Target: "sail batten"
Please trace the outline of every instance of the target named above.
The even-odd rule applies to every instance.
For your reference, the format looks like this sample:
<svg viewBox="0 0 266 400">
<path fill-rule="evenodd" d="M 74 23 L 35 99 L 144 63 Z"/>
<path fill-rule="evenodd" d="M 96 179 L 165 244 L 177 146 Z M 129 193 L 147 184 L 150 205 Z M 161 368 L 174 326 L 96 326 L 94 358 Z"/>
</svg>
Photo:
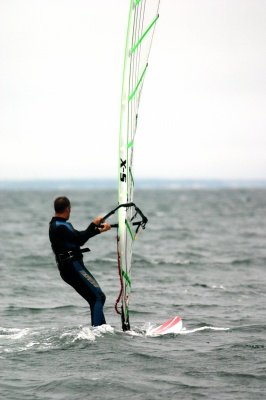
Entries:
<svg viewBox="0 0 266 400">
<path fill-rule="evenodd" d="M 129 95 L 128 100 L 129 101 L 133 100 L 132 99 L 135 95 L 138 90 L 138 89 L 144 78 L 148 65 L 147 63 L 146 65 L 136 85 L 136 86 L 131 94 Z"/>
<path fill-rule="evenodd" d="M 159 18 L 159 15 L 156 16 L 156 17 L 149 26 L 143 34 L 139 39 L 136 44 L 132 47 L 131 52 L 132 53 L 136 52 L 135 51 L 141 43 L 144 38 L 149 32 L 152 28 L 155 23 L 156 23 L 158 18 Z"/>
</svg>

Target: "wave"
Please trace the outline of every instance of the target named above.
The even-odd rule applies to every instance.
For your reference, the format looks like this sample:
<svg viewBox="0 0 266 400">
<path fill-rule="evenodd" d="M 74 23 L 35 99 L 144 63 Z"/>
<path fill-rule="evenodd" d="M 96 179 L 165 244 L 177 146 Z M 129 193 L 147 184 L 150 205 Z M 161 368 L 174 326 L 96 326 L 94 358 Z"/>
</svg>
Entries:
<svg viewBox="0 0 266 400">
<path fill-rule="evenodd" d="M 265 348 L 264 339 L 262 342 L 262 339 L 260 344 L 260 342 L 254 343 L 235 343 L 229 346 L 228 347 L 230 351 L 242 351 L 246 349 L 263 350 L 263 352 Z M 260 341 L 257 337 L 256 340 Z M 252 340 L 254 340 L 253 338 Z"/>
<path fill-rule="evenodd" d="M 132 330 L 125 332 L 108 324 L 97 327 L 84 326 L 64 327 L 49 327 L 41 326 L 32 328 L 26 327 L 21 328 L 13 327 L 12 328 L 0 327 L 0 358 L 6 357 L 9 354 L 28 352 L 42 352 L 51 351 L 59 349 L 62 350 L 74 348 L 83 348 L 105 338 L 111 341 L 113 336 L 118 337 L 122 335 L 126 338 L 128 336 L 134 336 L 147 341 L 147 335 L 150 339 L 154 339 L 149 334 L 150 329 L 158 324 L 147 322 L 140 326 L 132 326 Z M 190 328 L 184 326 L 179 333 L 172 333 L 162 336 L 156 337 L 156 340 L 164 340 L 168 338 L 175 338 L 187 335 L 192 335 L 210 331 L 216 334 L 228 331 L 251 333 L 249 332 L 265 333 L 265 325 L 245 325 L 233 327 L 223 326 L 216 326 L 204 324 L 199 324 L 198 326 Z M 231 351 L 248 348 L 260 351 L 264 351 L 265 347 L 264 341 L 257 337 L 256 341 L 251 340 L 251 342 L 235 343 L 230 346 Z"/>
<path fill-rule="evenodd" d="M 264 333 L 266 328 L 265 324 L 244 324 L 246 325 L 241 325 L 233 327 L 232 326 L 232 330 L 237 332 L 260 333 Z"/>
<path fill-rule="evenodd" d="M 29 328 L 17 329 L 19 328 L 4 328 L 0 327 L 0 338 L 16 340 L 20 339 L 28 334 L 30 330 Z"/>
<path fill-rule="evenodd" d="M 190 285 L 193 287 L 197 287 L 209 289 L 218 289 L 225 290 L 225 287 L 222 285 L 209 285 L 202 283 L 197 283 Z"/>
<path fill-rule="evenodd" d="M 167 334 L 154 336 L 150 334 L 151 329 L 155 327 L 156 325 L 149 322 L 147 322 L 141 327 L 135 327 L 130 331 L 128 331 L 125 333 L 131 336 L 136 336 L 163 337 L 169 337 L 183 335 L 187 335 L 203 331 L 218 331 L 216 332 L 227 331 L 231 329 L 232 328 L 226 327 L 218 327 L 205 325 L 192 329 L 188 329 L 185 327 L 182 328 L 179 333 L 169 333 Z"/>
<path fill-rule="evenodd" d="M 134 253 L 133 260 L 133 266 L 136 267 L 140 266 L 143 267 L 171 266 L 197 266 L 199 263 L 198 259 L 204 257 L 195 253 L 189 252 L 182 254 L 170 257 L 165 254 L 161 256 L 153 256 L 151 255 L 147 256 L 141 255 L 137 253 Z M 99 266 L 103 267 L 111 265 L 117 265 L 117 259 L 116 255 L 112 254 L 108 254 L 100 258 L 96 258 L 89 261 L 92 265 Z"/>
<path fill-rule="evenodd" d="M 201 326 L 203 327 L 195 328 L 190 330 L 185 328 L 182 329 L 180 333 L 181 335 L 185 335 L 202 331 L 206 330 L 217 331 L 227 331 L 231 329 L 228 327 L 223 327 L 205 326 Z"/>
<path fill-rule="evenodd" d="M 165 255 L 155 257 L 151 255 L 147 256 L 135 252 L 133 258 L 133 264 L 137 266 L 139 263 L 143 266 L 171 265 L 193 265 L 197 263 L 190 259 L 199 255 L 191 252 L 185 253 L 181 253 L 178 255 L 169 257 Z M 117 264 L 117 255 L 114 253 L 110 253 L 100 258 L 97 258 L 91 262 L 93 263 L 102 265 L 107 264 Z"/>
<path fill-rule="evenodd" d="M 248 258 L 240 258 L 238 259 L 234 259 L 231 263 L 231 264 L 236 266 L 239 265 L 250 265 L 255 262 L 253 261 L 255 260 Z"/>
<path fill-rule="evenodd" d="M 50 328 L 48 329 L 43 327 L 33 328 L 8 328 L 0 327 L 0 354 L 17 353 L 28 351 L 49 351 L 55 349 L 65 349 L 76 345 L 82 342 L 84 344 L 88 344 L 96 341 L 96 339 L 105 335 L 114 333 L 114 328 L 110 325 L 106 324 L 99 327 L 92 327 L 84 326 L 69 328 Z"/>
<path fill-rule="evenodd" d="M 11 353 L 19 353 L 27 351 L 33 351 L 38 352 L 49 351 L 57 349 L 66 349 L 71 348 L 74 346 L 83 347 L 91 344 L 97 340 L 97 339 L 112 335 L 119 335 L 136 336 L 146 338 L 151 327 L 155 325 L 148 322 L 141 327 L 135 326 L 130 331 L 124 332 L 120 329 L 115 328 L 108 324 L 97 327 L 92 327 L 86 326 L 57 328 L 57 327 L 48 328 L 44 327 L 32 328 L 10 328 L 0 327 L 0 352 L 1 356 Z M 180 335 L 186 335 L 206 330 L 221 331 L 229 330 L 229 328 L 216 327 L 210 326 L 203 326 L 198 328 L 190 329 L 182 328 Z M 172 336 L 178 336 L 178 334 L 168 334 L 167 337 Z"/>
<path fill-rule="evenodd" d="M 69 305 L 50 307 L 24 307 L 11 305 L 5 308 L 5 314 L 8 315 L 14 315 L 37 314 L 46 313 L 53 310 L 67 310 L 76 309 L 76 305 Z"/>
</svg>

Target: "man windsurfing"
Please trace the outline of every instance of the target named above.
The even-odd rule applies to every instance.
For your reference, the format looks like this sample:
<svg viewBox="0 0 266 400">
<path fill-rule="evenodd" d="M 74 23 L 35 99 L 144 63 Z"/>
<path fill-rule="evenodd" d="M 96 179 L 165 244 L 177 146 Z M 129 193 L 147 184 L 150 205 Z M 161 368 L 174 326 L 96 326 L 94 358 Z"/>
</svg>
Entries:
<svg viewBox="0 0 266 400">
<path fill-rule="evenodd" d="M 79 247 L 84 245 L 90 238 L 103 232 L 107 231 L 111 228 L 110 224 L 102 221 L 102 217 L 95 218 L 84 231 L 77 231 L 68 221 L 71 211 L 71 204 L 67 197 L 62 196 L 55 199 L 54 204 L 55 214 L 50 223 L 49 232 L 49 236 L 56 261 L 60 274 L 63 280 L 74 288 L 89 304 L 91 312 L 91 322 L 92 326 L 98 326 L 106 323 L 103 311 L 103 307 L 105 302 L 106 297 L 96 280 L 83 264 L 83 253 L 89 251 L 89 248 L 82 249 Z"/>
</svg>

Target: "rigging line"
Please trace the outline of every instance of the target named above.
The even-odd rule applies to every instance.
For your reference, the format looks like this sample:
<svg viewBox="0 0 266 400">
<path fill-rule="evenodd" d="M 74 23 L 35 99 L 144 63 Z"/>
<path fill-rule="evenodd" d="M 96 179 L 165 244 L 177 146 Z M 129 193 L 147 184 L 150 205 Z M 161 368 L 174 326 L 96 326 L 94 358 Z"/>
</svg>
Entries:
<svg viewBox="0 0 266 400">
<path fill-rule="evenodd" d="M 144 38 L 153 27 L 156 23 L 159 17 L 159 14 L 157 14 L 157 16 L 155 18 L 143 34 L 136 44 L 131 48 L 131 52 L 134 53 Z"/>
<path fill-rule="evenodd" d="M 133 13 L 132 6 L 133 8 L 133 4 L 131 1 L 128 17 L 127 29 L 126 34 L 126 43 L 124 52 L 123 75 L 122 82 L 121 103 L 120 114 L 119 137 L 119 154 L 121 151 L 123 145 L 124 147 L 124 141 L 125 139 L 123 133 L 128 123 L 128 120 L 125 121 L 127 113 L 123 112 L 123 108 L 128 106 L 127 103 L 127 97 L 125 100 L 124 95 L 127 95 L 128 85 L 127 87 L 128 81 L 127 83 L 128 75 L 128 71 L 129 65 L 128 67 L 130 48 L 130 40 L 132 32 L 131 32 Z M 124 193 L 119 188 L 119 195 L 118 199 L 119 203 L 124 201 Z M 119 161 L 118 177 L 120 175 L 120 159 Z M 125 157 L 124 151 L 122 156 Z"/>
<path fill-rule="evenodd" d="M 132 87 L 130 93 L 128 100 L 131 101 L 134 96 L 134 95 L 136 92 L 136 88 L 139 86 L 140 82 L 142 79 L 139 78 L 139 72 L 136 67 L 135 69 L 136 77 L 136 81 L 134 83 L 133 89 Z M 138 106 L 139 102 L 137 102 L 137 104 L 136 109 Z M 133 58 L 134 59 L 135 59 L 134 55 Z M 133 66 L 134 68 L 134 64 L 133 62 Z M 143 71 L 142 74 L 143 76 Z M 138 82 L 137 80 L 138 78 Z M 144 10 L 145 12 L 145 9 Z"/>
<path fill-rule="evenodd" d="M 136 72 L 135 61 L 135 57 L 130 53 L 131 70 L 130 77 L 130 81 L 129 94 L 132 90 L 132 89 L 135 85 L 135 76 Z M 137 39 L 139 14 L 140 8 L 135 6 L 135 17 L 134 22 L 133 31 L 132 44 Z M 130 120 L 128 136 L 128 142 L 131 141 L 132 137 L 133 118 L 134 112 L 133 104 L 131 103 L 129 106 Z"/>
<path fill-rule="evenodd" d="M 136 74 L 135 67 L 135 58 L 130 52 L 131 71 L 130 78 L 130 82 L 129 93 L 130 93 L 135 84 L 135 72 Z M 133 105 L 131 102 L 129 105 L 130 122 L 129 125 L 128 138 L 128 142 L 131 140 L 132 130 L 133 113 L 134 113 Z M 139 11 L 139 7 L 136 9 L 135 7 L 135 17 L 133 30 L 134 32 L 132 40 L 132 42 L 133 44 L 135 39 L 136 41 L 137 36 L 138 16 Z"/>
<path fill-rule="evenodd" d="M 134 131 L 134 124 L 135 108 L 133 102 L 129 101 L 128 108 L 128 122 L 127 141 L 128 143 L 132 142 L 132 139 Z M 133 194 L 132 181 L 132 174 L 130 166 L 132 165 L 133 159 L 133 148 L 128 147 L 127 151 L 128 167 L 128 199 L 132 199 Z M 135 85 L 137 72 L 136 67 L 136 55 L 130 53 L 130 72 L 129 76 L 130 80 L 129 85 L 129 93 L 132 91 Z M 139 21 L 141 10 L 141 6 L 134 6 L 134 19 L 132 37 L 131 48 L 135 42 L 138 38 L 139 25 Z"/>
<path fill-rule="evenodd" d="M 140 23 L 142 12 L 143 5 L 142 3 L 137 7 L 136 14 L 136 21 L 137 21 L 134 28 L 135 30 L 134 40 L 132 44 L 133 45 L 134 44 L 136 40 L 138 40 L 140 28 Z M 138 73 L 138 57 L 137 59 L 138 54 L 131 54 L 133 67 L 133 71 L 132 88 L 131 86 L 130 92 L 132 91 L 136 84 L 138 77 L 137 79 Z M 134 121 L 136 110 L 136 104 L 132 102 L 131 107 L 131 138 L 132 138 L 134 131 Z"/>
<path fill-rule="evenodd" d="M 152 43 L 155 29 L 154 30 L 155 26 L 155 23 L 153 23 L 149 26 L 153 26 L 152 33 L 148 48 L 147 55 L 147 60 L 149 59 L 149 55 L 151 50 Z M 139 90 L 138 98 L 140 99 L 142 91 L 143 85 L 143 81 Z M 159 4 L 158 2 L 157 11 L 157 16 L 154 21 L 156 22 L 158 20 L 159 16 L 158 12 L 159 8 Z M 146 35 L 142 36 L 142 41 L 143 39 L 143 37 Z"/>
<path fill-rule="evenodd" d="M 147 47 L 147 54 L 146 58 L 148 61 L 152 44 L 153 37 L 155 25 L 155 23 L 152 23 L 149 29 L 144 32 L 147 32 L 143 34 L 140 42 L 139 43 L 138 47 L 141 47 L 140 44 L 141 43 L 143 39 L 151 28 L 152 27 L 153 27 L 152 31 L 152 35 L 148 43 L 150 44 Z M 142 80 L 141 88 L 140 86 L 138 97 L 140 100 L 143 84 L 144 83 Z M 159 5 L 157 8 L 157 16 L 154 21 L 156 22 L 159 17 L 158 13 L 159 7 L 158 9 Z M 146 0 L 145 1 L 146 3 Z"/>
<path fill-rule="evenodd" d="M 133 169 L 129 168 L 129 171 L 132 183 L 133 187 L 134 187 L 135 184 L 133 175 L 132 170 Z"/>
<path fill-rule="evenodd" d="M 133 145 L 136 133 L 137 125 L 137 121 L 136 121 L 139 105 L 139 97 L 135 95 L 131 102 L 131 128 L 130 137 L 131 139 L 129 149 L 130 147 L 130 166 L 129 170 L 130 174 L 130 178 L 132 183 L 131 189 L 133 193 L 134 182 L 133 173 L 133 167 L 134 149 Z M 146 0 L 139 5 L 137 12 L 137 23 L 135 28 L 136 32 L 136 35 L 134 35 L 134 44 L 141 37 L 143 30 L 145 12 L 146 4 Z M 140 45 L 135 53 L 131 54 L 133 61 L 133 67 L 134 75 L 133 79 L 134 85 L 131 89 L 130 94 L 136 86 L 140 75 L 141 57 L 143 55 L 142 48 Z M 132 192 L 131 197 L 134 196 Z"/>
<path fill-rule="evenodd" d="M 148 61 L 149 57 L 152 45 L 155 29 L 155 25 L 157 24 L 153 24 L 153 28 L 151 37 L 148 49 L 147 55 L 147 59 Z M 159 14 L 158 12 L 159 10 L 160 0 L 159 1 L 157 7 L 157 16 L 154 21 L 157 22 L 158 18 L 159 18 Z M 143 81 L 142 84 L 139 90 L 139 98 L 140 98 L 142 90 L 143 85 Z"/>
<path fill-rule="evenodd" d="M 145 12 L 145 8 L 146 0 L 144 2 L 143 0 L 140 7 L 140 14 L 138 20 L 139 21 L 138 28 L 137 36 L 136 41 L 138 41 L 142 34 L 143 27 L 143 23 Z M 137 81 L 139 77 L 140 64 L 141 54 L 141 45 L 135 55 L 132 52 L 132 56 L 135 57 L 135 62 L 136 66 L 135 70 L 136 72 L 136 76 L 134 86 L 135 86 Z M 134 104 L 135 110 L 134 117 L 138 108 L 138 103 L 136 98 L 135 97 Z M 133 121 L 134 125 L 134 129 L 135 127 L 135 121 Z"/>
<path fill-rule="evenodd" d="M 157 10 L 157 16 L 155 20 L 155 23 L 153 27 L 152 36 L 150 42 L 150 46 L 148 52 L 148 59 L 150 54 L 150 53 L 153 40 L 154 36 L 155 28 L 156 23 L 159 17 L 159 12 L 160 0 L 158 1 Z"/>
<path fill-rule="evenodd" d="M 127 110 L 128 114 L 127 129 L 126 138 L 127 136 L 127 145 L 126 149 L 127 155 L 127 201 L 131 200 L 132 195 L 130 178 L 129 171 L 131 161 L 130 158 L 130 151 L 128 148 L 128 143 L 130 142 L 131 138 L 132 116 L 132 108 L 128 101 L 128 97 L 127 100 Z M 133 71 L 132 57 L 130 53 L 130 51 L 128 55 L 129 59 L 129 74 L 128 89 L 128 93 L 130 93 L 131 87 L 134 83 L 133 78 L 134 78 L 133 74 L 134 70 Z M 137 19 L 136 6 L 133 7 L 134 16 L 132 32 L 132 36 L 131 43 L 135 40 L 136 34 L 136 27 Z M 127 216 L 132 213 L 129 209 L 126 214 Z"/>
<path fill-rule="evenodd" d="M 130 175 L 131 185 L 130 191 L 133 192 L 130 194 L 131 198 L 133 197 L 134 179 L 133 174 L 133 170 L 134 148 L 133 146 L 137 128 L 137 117 L 139 105 L 139 96 L 133 96 L 133 100 L 130 100 L 131 104 L 131 121 L 130 125 L 131 129 L 130 136 L 131 140 L 128 146 L 130 149 L 129 153 L 130 163 L 129 171 Z M 134 28 L 136 32 L 134 36 L 134 44 L 138 41 L 141 36 L 143 32 L 144 20 L 146 5 L 146 1 L 143 0 L 139 6 L 137 12 L 137 22 Z M 134 73 L 133 80 L 134 84 L 131 88 L 130 94 L 133 91 L 137 84 L 140 74 L 141 63 L 140 61 L 143 54 L 142 47 L 140 45 L 135 53 L 131 54 L 133 65 L 133 69 Z"/>
<path fill-rule="evenodd" d="M 131 89 L 132 88 L 134 84 L 134 79 L 133 81 L 134 76 L 133 74 L 134 70 L 134 66 L 133 62 L 132 55 L 129 50 L 129 56 L 128 54 L 129 60 L 129 67 L 128 88 L 128 93 L 130 93 Z M 132 106 L 127 99 L 128 104 L 127 105 L 127 112 L 128 116 L 127 125 L 127 144 L 131 139 L 132 115 Z M 132 45 L 136 39 L 136 31 L 135 26 L 136 28 L 138 14 L 137 12 L 139 7 L 136 7 L 136 5 L 133 5 L 133 0 L 132 1 L 132 11 L 134 14 L 132 30 L 131 47 Z M 131 180 L 127 179 L 127 201 L 129 200 L 129 196 L 133 195 L 132 194 L 130 188 L 131 188 L 130 181 Z M 128 177 L 129 165 L 129 151 L 127 148 L 127 175 Z"/>
<path fill-rule="evenodd" d="M 131 93 L 132 91 L 136 85 L 138 79 L 139 73 L 140 52 L 139 51 L 134 54 L 132 52 L 131 55 L 134 61 L 134 85 L 131 89 Z M 141 30 L 141 21 L 143 17 L 143 1 L 138 8 L 138 23 L 136 27 L 136 38 L 135 36 L 134 41 L 133 46 L 136 40 L 137 42 L 142 33 Z M 133 137 L 135 132 L 135 117 L 137 110 L 137 102 L 135 97 L 132 103 L 132 128 L 131 126 L 132 133 L 131 137 Z"/>
<path fill-rule="evenodd" d="M 135 108 L 134 119 L 133 124 L 134 122 L 134 128 L 132 133 L 133 139 L 134 140 L 135 138 L 137 125 L 136 116 L 138 112 L 140 100 L 140 96 L 135 96 L 137 97 L 134 97 Z M 138 37 L 139 39 L 143 33 L 144 19 L 146 9 L 146 0 L 142 2 L 141 6 L 140 27 Z M 137 66 L 136 71 L 137 69 L 137 79 L 139 79 L 141 66 L 140 63 L 141 55 L 143 54 L 142 47 L 143 46 L 139 46 L 137 52 L 136 59 L 137 57 Z M 136 80 L 135 84 L 138 81 Z"/>
<path fill-rule="evenodd" d="M 135 6 L 134 10 L 135 14 L 133 28 L 133 33 L 132 38 L 131 45 L 132 47 L 134 43 L 138 38 L 138 31 L 139 15 L 141 8 L 142 7 L 136 6 Z M 130 50 L 130 60 L 132 68 L 131 73 L 131 82 L 130 91 L 133 86 L 134 88 L 135 83 L 134 79 L 135 67 L 135 59 L 134 55 L 133 55 Z"/>
<path fill-rule="evenodd" d="M 136 18 L 134 25 L 134 33 L 132 42 L 132 46 L 133 46 L 135 41 L 138 40 L 139 24 L 139 16 L 141 12 L 141 5 L 135 8 Z M 133 68 L 134 73 L 136 73 L 136 66 L 135 62 L 136 60 L 134 55 L 130 52 Z M 133 73 L 133 80 L 132 84 L 134 87 L 135 83 L 135 77 Z"/>
<path fill-rule="evenodd" d="M 130 114 L 128 138 L 128 142 L 133 144 L 132 140 L 134 136 L 135 130 L 135 125 L 136 105 L 137 105 L 135 101 L 129 101 L 129 112 Z M 140 33 L 140 23 L 142 11 L 142 3 L 135 6 L 135 16 L 133 32 L 134 30 L 132 45 L 138 40 Z M 134 55 L 130 53 L 132 70 L 131 71 L 130 89 L 129 93 L 131 93 L 136 84 L 138 73 L 138 56 L 137 51 Z M 133 185 L 132 174 L 133 154 L 133 148 L 130 146 L 128 146 L 128 150 L 129 170 L 130 173 L 129 178 L 130 178 L 129 193 L 130 198 L 134 197 L 133 196 Z"/>
</svg>

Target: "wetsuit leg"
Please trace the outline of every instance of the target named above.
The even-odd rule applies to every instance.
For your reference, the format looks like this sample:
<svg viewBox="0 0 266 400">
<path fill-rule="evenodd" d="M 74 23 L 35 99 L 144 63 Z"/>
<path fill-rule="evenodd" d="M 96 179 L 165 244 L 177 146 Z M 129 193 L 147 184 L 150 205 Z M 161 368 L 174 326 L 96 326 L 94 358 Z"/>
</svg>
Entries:
<svg viewBox="0 0 266 400">
<path fill-rule="evenodd" d="M 91 320 L 92 326 L 98 326 L 106 323 L 103 311 L 103 307 L 105 302 L 106 297 L 95 278 L 93 276 L 85 267 L 82 260 L 73 260 L 62 267 L 64 268 L 60 268 L 60 273 L 63 280 L 73 287 L 85 300 L 89 303 L 91 311 Z"/>
</svg>

